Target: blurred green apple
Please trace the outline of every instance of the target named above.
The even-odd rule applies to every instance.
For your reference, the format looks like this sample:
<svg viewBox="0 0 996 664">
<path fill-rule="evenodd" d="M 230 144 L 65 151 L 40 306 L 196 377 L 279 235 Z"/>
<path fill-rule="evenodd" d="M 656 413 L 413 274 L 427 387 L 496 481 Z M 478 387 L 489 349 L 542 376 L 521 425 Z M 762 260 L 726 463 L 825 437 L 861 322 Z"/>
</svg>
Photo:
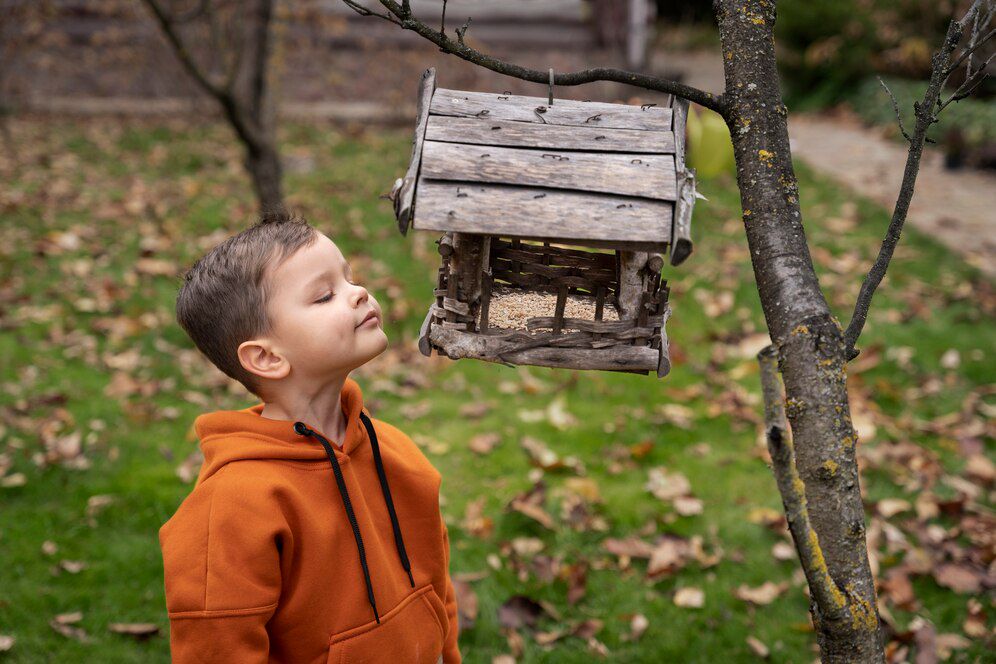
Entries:
<svg viewBox="0 0 996 664">
<path fill-rule="evenodd" d="M 712 177 L 724 172 L 735 172 L 734 152 L 728 128 L 721 116 L 712 111 L 690 104 L 687 121 L 687 145 L 686 164 L 695 169 L 699 177 Z"/>
</svg>

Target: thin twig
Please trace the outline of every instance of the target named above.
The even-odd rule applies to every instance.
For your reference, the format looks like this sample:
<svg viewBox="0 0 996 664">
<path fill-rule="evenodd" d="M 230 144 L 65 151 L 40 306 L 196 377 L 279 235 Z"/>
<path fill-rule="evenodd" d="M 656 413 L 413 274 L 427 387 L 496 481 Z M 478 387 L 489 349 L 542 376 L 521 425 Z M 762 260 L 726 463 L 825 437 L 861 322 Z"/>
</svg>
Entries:
<svg viewBox="0 0 996 664">
<path fill-rule="evenodd" d="M 902 134 L 909 144 L 912 140 L 912 139 L 905 129 L 899 108 L 897 99 L 881 77 L 879 75 L 878 80 L 882 86 L 890 96 L 893 106 Z"/>
<path fill-rule="evenodd" d="M 914 103 L 916 122 L 910 143 L 902 182 L 890 223 L 876 258 L 861 286 L 850 322 L 844 334 L 846 359 L 850 361 L 860 353 L 855 347 L 866 321 L 873 296 L 884 277 L 900 237 L 910 207 L 925 142 L 932 142 L 926 135 L 930 126 L 938 121 L 938 114 L 959 95 L 959 91 L 945 102 L 940 100 L 940 93 L 950 73 L 949 63 L 954 52 L 965 33 L 965 27 L 981 13 L 983 0 L 976 0 L 961 20 L 950 22 L 942 47 L 933 55 L 931 76 L 922 100 Z M 990 21 L 992 14 L 992 0 L 986 0 L 985 18 Z M 972 30 L 976 36 L 986 26 Z M 991 29 L 983 39 L 987 39 L 994 33 Z"/>
<path fill-rule="evenodd" d="M 455 30 L 457 37 L 458 41 L 461 45 L 465 45 L 465 35 L 470 26 L 472 18 L 468 17 L 466 22 L 459 28 Z"/>
<path fill-rule="evenodd" d="M 441 14 L 440 35 L 445 35 L 445 20 L 447 4 L 447 0 L 443 0 L 442 9 Z"/>
<path fill-rule="evenodd" d="M 394 0 L 379 0 L 380 4 L 388 10 L 393 18 L 373 12 L 360 6 L 353 0 L 342 0 L 348 6 L 364 16 L 375 16 L 388 20 L 416 33 L 439 46 L 441 50 L 496 72 L 519 79 L 548 85 L 548 72 L 531 69 L 505 62 L 476 50 L 457 40 L 450 39 L 443 33 L 434 29 L 407 13 L 405 7 Z M 726 106 L 723 97 L 672 80 L 611 68 L 595 68 L 582 71 L 556 74 L 554 84 L 560 86 L 572 86 L 599 81 L 611 81 L 651 90 L 673 94 L 687 99 L 726 117 Z"/>
<path fill-rule="evenodd" d="M 940 104 L 936 114 L 938 114 L 952 102 L 956 102 L 970 95 L 988 78 L 987 68 L 996 56 L 994 52 L 986 61 L 980 69 L 966 79 L 947 100 Z"/>
<path fill-rule="evenodd" d="M 373 16 L 385 20 L 401 27 L 402 27 L 401 23 L 389 15 L 376 12 L 369 9 L 359 4 L 353 0 L 343 0 L 344 3 L 358 14 L 362 16 Z M 410 14 L 410 7 L 407 12 Z M 404 4 L 407 6 L 407 2 Z"/>
<path fill-rule="evenodd" d="M 980 39 L 977 35 L 973 35 L 972 39 L 978 39 L 978 41 L 971 42 L 957 60 L 954 61 L 947 69 L 946 76 L 948 76 L 959 68 L 962 62 L 968 59 L 967 70 L 971 73 L 972 67 L 971 58 L 976 51 L 993 37 L 996 33 L 995 27 Z"/>
</svg>

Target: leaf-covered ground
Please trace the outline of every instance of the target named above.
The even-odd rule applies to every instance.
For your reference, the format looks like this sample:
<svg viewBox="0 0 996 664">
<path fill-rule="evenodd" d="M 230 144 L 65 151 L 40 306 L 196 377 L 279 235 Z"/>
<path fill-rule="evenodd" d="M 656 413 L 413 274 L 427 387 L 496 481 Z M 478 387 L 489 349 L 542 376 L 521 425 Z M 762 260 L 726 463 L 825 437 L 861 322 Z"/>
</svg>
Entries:
<svg viewBox="0 0 996 664">
<path fill-rule="evenodd" d="M 398 235 L 384 194 L 407 164 L 409 131 L 342 131 L 319 125 L 288 125 L 282 135 L 291 203 L 339 244 L 384 307 L 392 347 L 356 374 L 373 412 L 408 432 L 443 475 L 443 509 L 452 537 L 452 571 L 461 595 L 461 647 L 467 662 L 619 662 L 812 661 L 817 657 L 802 577 L 788 539 L 759 432 L 761 407 L 755 353 L 766 341 L 732 178 L 703 181 L 694 221 L 695 255 L 679 269 L 665 268 L 672 287 L 671 351 L 674 368 L 669 378 L 523 368 L 421 357 L 413 341 L 430 299 L 437 257 L 430 234 Z M 250 223 L 255 209 L 235 143 L 223 124 L 173 122 L 12 120 L 16 156 L 0 149 L 0 621 L 0 659 L 7 661 L 168 662 L 168 642 L 157 531 L 189 491 L 199 462 L 189 425 L 205 409 L 244 408 L 254 402 L 202 359 L 173 320 L 173 305 L 180 272 L 209 247 Z M 854 421 L 858 427 L 873 561 L 890 638 L 890 661 L 985 661 L 993 646 L 993 415 L 996 410 L 993 285 L 931 241 L 908 231 L 882 289 L 850 375 Z M 843 322 L 887 220 L 887 213 L 798 167 L 806 227 L 828 299 Z"/>
</svg>

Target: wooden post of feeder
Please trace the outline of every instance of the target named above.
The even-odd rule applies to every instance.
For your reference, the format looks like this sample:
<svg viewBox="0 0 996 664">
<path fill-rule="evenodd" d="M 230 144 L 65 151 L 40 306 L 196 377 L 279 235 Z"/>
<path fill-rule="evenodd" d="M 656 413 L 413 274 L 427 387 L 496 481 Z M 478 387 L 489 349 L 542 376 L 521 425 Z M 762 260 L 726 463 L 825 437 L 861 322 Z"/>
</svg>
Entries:
<svg viewBox="0 0 996 664">
<path fill-rule="evenodd" d="M 451 259 L 451 273 L 455 278 L 458 292 L 450 297 L 456 297 L 468 304 L 473 312 L 480 303 L 482 292 L 482 281 L 483 273 L 487 265 L 485 247 L 485 236 L 476 234 L 454 233 L 454 252 Z M 474 331 L 475 327 L 473 321 L 467 324 L 470 331 Z"/>
<path fill-rule="evenodd" d="M 644 289 L 643 269 L 651 255 L 647 252 L 620 251 L 619 286 L 617 304 L 620 319 L 634 319 L 638 317 Z"/>
</svg>

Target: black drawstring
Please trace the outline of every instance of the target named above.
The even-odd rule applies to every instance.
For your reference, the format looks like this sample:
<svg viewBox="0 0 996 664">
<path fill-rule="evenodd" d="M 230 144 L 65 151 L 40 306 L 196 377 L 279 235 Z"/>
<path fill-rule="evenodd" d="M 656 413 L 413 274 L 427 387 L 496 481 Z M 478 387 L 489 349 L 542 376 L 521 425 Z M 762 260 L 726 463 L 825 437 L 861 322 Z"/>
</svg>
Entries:
<svg viewBox="0 0 996 664">
<path fill-rule="evenodd" d="M 360 417 L 367 431 L 373 451 L 376 468 L 391 520 L 396 545 L 403 567 L 409 576 L 411 587 L 415 587 L 409 559 L 407 555 L 389 486 L 380 453 L 378 440 L 372 423 L 365 413 L 360 412 Z"/>
<path fill-rule="evenodd" d="M 322 436 L 309 428 L 303 422 L 295 422 L 294 427 L 295 432 L 303 436 L 313 436 L 322 444 L 331 462 L 339 491 L 351 526 L 358 551 L 366 585 L 369 603 L 373 609 L 376 621 L 380 623 L 379 615 L 377 611 L 372 584 L 361 535 L 349 495 L 343 478 L 340 466 L 330 443 Z M 404 545 L 401 532 L 379 450 L 379 446 L 374 428 L 368 417 L 361 410 L 360 417 L 367 431 L 373 451 L 376 468 L 391 520 L 395 539 L 402 565 L 408 574 L 411 585 L 414 589 L 414 582 L 408 557 Z"/>
</svg>

